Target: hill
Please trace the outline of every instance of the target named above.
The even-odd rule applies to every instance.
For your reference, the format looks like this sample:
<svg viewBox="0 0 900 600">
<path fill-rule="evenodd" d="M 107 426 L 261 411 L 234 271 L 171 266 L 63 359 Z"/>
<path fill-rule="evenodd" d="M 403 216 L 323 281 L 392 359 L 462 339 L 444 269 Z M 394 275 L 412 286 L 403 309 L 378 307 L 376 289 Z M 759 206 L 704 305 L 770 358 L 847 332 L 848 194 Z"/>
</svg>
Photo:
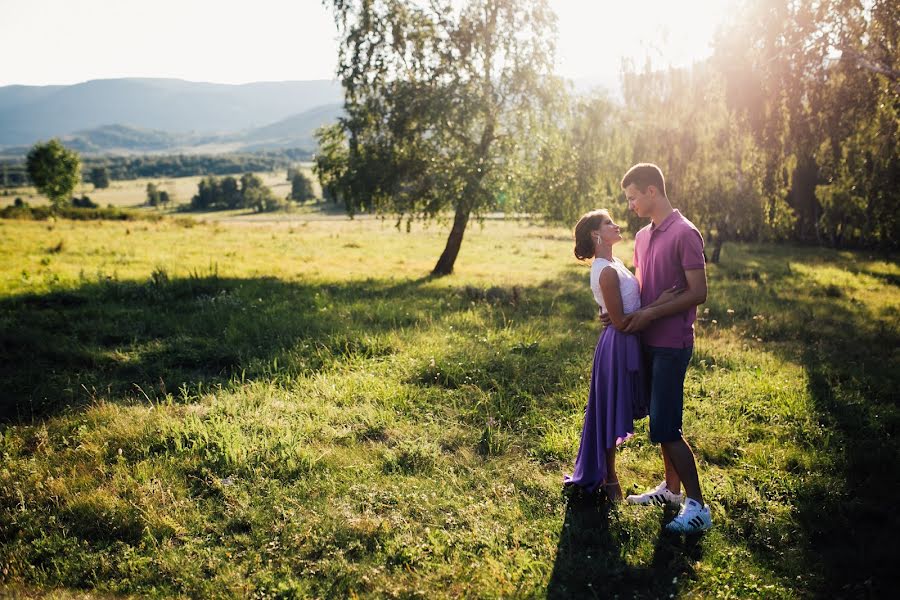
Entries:
<svg viewBox="0 0 900 600">
<path fill-rule="evenodd" d="M 0 86 L 0 147 L 28 146 L 39 140 L 72 135 L 114 124 L 135 130 L 154 130 L 171 134 L 202 136 L 232 134 L 266 126 L 317 107 L 339 104 L 342 100 L 341 88 L 337 82 L 325 80 L 307 81 L 264 82 L 236 85 L 191 82 L 174 79 L 129 79 L 95 80 L 69 86 Z M 93 138 L 110 134 L 119 138 L 125 130 L 107 131 L 87 136 Z"/>
<path fill-rule="evenodd" d="M 327 104 L 299 113 L 261 127 L 230 133 L 175 133 L 153 129 L 147 129 L 117 124 L 107 125 L 81 131 L 62 137 L 64 145 L 84 154 L 173 154 L 215 154 L 225 152 L 251 152 L 276 149 L 295 148 L 311 151 L 317 146 L 313 135 L 317 128 L 335 121 L 342 112 L 341 104 Z M 27 149 L 22 147 L 18 153 L 22 153 Z"/>
</svg>

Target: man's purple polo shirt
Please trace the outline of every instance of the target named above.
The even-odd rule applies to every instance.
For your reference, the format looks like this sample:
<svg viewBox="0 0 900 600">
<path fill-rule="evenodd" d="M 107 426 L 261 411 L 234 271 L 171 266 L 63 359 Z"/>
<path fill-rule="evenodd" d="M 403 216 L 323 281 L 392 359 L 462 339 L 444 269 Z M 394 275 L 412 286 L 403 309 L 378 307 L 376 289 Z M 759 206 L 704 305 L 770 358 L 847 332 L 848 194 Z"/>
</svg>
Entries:
<svg viewBox="0 0 900 600">
<path fill-rule="evenodd" d="M 703 253 L 703 239 L 697 228 L 676 209 L 658 226 L 654 227 L 652 223 L 639 230 L 635 237 L 634 256 L 634 265 L 638 268 L 641 282 L 641 306 L 647 306 L 656 300 L 662 292 L 675 286 L 682 288 L 686 286 L 685 270 L 705 268 L 705 259 Z M 655 320 L 641 334 L 642 343 L 652 346 L 672 348 L 687 348 L 693 346 L 693 325 L 696 318 L 696 305 L 686 311 Z"/>
</svg>

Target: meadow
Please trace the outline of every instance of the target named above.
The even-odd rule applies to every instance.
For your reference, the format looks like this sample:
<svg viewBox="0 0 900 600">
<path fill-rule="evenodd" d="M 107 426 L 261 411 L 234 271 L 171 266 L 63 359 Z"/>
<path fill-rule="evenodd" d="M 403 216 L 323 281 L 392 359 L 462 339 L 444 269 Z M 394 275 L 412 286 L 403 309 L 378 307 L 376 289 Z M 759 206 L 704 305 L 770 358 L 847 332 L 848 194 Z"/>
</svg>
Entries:
<svg viewBox="0 0 900 600">
<path fill-rule="evenodd" d="M 0 222 L 0 595 L 42 597 L 660 598 L 665 597 L 744 598 L 879 597 L 895 587 L 899 522 L 891 500 L 900 486 L 897 397 L 900 386 L 900 268 L 895 258 L 806 247 L 727 244 L 719 265 L 709 265 L 710 294 L 697 325 L 697 341 L 686 384 L 685 433 L 694 448 L 716 527 L 702 536 L 687 538 L 662 533 L 670 509 L 609 505 L 603 498 L 563 492 L 561 482 L 576 456 L 598 323 L 586 268 L 573 259 L 569 229 L 498 219 L 469 227 L 454 275 L 437 279 L 427 276 L 445 240 L 446 225 L 417 226 L 408 234 L 379 219 L 304 219 L 277 222 L 239 222 L 165 219 L 154 222 Z M 656 485 L 663 470 L 642 420 L 618 459 L 626 492 Z M 630 265 L 630 245 L 621 244 L 616 253 Z"/>
</svg>

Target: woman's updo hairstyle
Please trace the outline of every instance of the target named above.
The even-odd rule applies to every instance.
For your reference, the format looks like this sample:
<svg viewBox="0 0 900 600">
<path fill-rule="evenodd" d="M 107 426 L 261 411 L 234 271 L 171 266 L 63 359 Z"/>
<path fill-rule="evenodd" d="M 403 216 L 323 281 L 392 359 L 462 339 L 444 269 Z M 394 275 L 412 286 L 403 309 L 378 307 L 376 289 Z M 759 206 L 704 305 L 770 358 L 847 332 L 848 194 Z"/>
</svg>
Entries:
<svg viewBox="0 0 900 600">
<path fill-rule="evenodd" d="M 574 247 L 574 253 L 577 259 L 582 260 L 586 260 L 594 257 L 594 240 L 591 235 L 591 232 L 599 229 L 604 220 L 610 218 L 608 211 L 604 209 L 597 209 L 589 212 L 583 215 L 575 226 L 574 233 L 575 246 Z"/>
</svg>

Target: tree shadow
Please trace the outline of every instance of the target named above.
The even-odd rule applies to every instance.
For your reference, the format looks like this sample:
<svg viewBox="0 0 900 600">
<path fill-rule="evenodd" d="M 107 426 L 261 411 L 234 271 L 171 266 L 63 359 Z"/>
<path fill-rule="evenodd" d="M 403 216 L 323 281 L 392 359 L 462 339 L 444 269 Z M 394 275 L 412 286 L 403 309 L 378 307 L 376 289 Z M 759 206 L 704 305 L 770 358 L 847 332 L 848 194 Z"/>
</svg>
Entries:
<svg viewBox="0 0 900 600">
<path fill-rule="evenodd" d="M 618 509 L 609 503 L 604 494 L 586 494 L 579 489 L 569 494 L 564 521 L 561 527 L 555 561 L 546 593 L 547 599 L 588 598 L 666 598 L 677 594 L 694 572 L 693 564 L 702 558 L 702 537 L 695 536 L 686 538 L 667 534 L 662 531 L 662 524 L 675 514 L 670 509 L 661 517 L 659 534 L 654 543 L 653 558 L 648 566 L 635 566 L 628 563 L 627 555 L 637 542 L 619 519 Z"/>
<path fill-rule="evenodd" d="M 711 289 L 718 289 L 718 315 L 732 305 L 736 310 L 734 324 L 747 338 L 774 342 L 768 348 L 786 362 L 800 363 L 807 377 L 807 389 L 821 431 L 799 432 L 798 444 L 817 454 L 815 472 L 795 471 L 789 476 L 798 483 L 791 501 L 801 537 L 798 546 L 804 554 L 803 567 L 812 571 L 814 581 L 803 584 L 811 594 L 834 597 L 877 597 L 891 589 L 897 581 L 895 544 L 900 532 L 900 518 L 889 501 L 900 488 L 898 391 L 900 386 L 900 333 L 894 312 L 879 313 L 853 298 L 853 292 L 793 273 L 786 259 L 779 265 L 764 261 L 758 285 L 750 290 L 741 274 L 752 273 L 752 257 L 743 257 L 718 272 L 721 281 L 711 283 Z M 770 541 L 761 545 L 747 539 L 748 548 L 776 572 L 791 579 L 798 575 L 796 561 L 779 559 Z M 879 279 L 884 285 L 896 285 L 897 277 L 854 268 L 854 260 L 804 253 L 790 259 L 805 264 L 830 264 Z M 745 527 L 761 530 L 750 538 L 767 538 L 764 525 L 750 522 Z M 740 302 L 753 304 L 742 308 Z"/>
<path fill-rule="evenodd" d="M 165 272 L 157 271 L 145 282 L 106 280 L 85 283 L 70 290 L 5 298 L 0 303 L 0 378 L 4 383 L 0 400 L 0 422 L 24 422 L 49 417 L 99 398 L 148 401 L 189 396 L 236 378 L 277 380 L 312 373 L 353 357 L 387 354 L 393 350 L 380 334 L 409 327 L 425 319 L 446 292 L 426 286 L 427 277 L 399 282 L 379 280 L 341 283 L 285 282 L 273 278 L 231 279 L 211 275 L 169 280 Z M 445 310 L 464 309 L 462 299 Z"/>
<path fill-rule="evenodd" d="M 900 518 L 888 499 L 900 491 L 900 458 L 898 395 L 900 388 L 900 335 L 897 328 L 887 326 L 862 306 L 849 311 L 846 301 L 817 297 L 807 301 L 796 300 L 787 309 L 814 314 L 815 327 L 798 327 L 796 334 L 803 347 L 801 359 L 808 377 L 808 389 L 821 423 L 830 434 L 821 451 L 829 453 L 828 462 L 836 480 L 845 484 L 834 488 L 819 477 L 802 487 L 798 498 L 799 520 L 807 534 L 808 551 L 821 564 L 824 577 L 822 591 L 837 596 L 859 596 L 880 597 L 898 584 L 896 540 L 900 534 Z"/>
</svg>

